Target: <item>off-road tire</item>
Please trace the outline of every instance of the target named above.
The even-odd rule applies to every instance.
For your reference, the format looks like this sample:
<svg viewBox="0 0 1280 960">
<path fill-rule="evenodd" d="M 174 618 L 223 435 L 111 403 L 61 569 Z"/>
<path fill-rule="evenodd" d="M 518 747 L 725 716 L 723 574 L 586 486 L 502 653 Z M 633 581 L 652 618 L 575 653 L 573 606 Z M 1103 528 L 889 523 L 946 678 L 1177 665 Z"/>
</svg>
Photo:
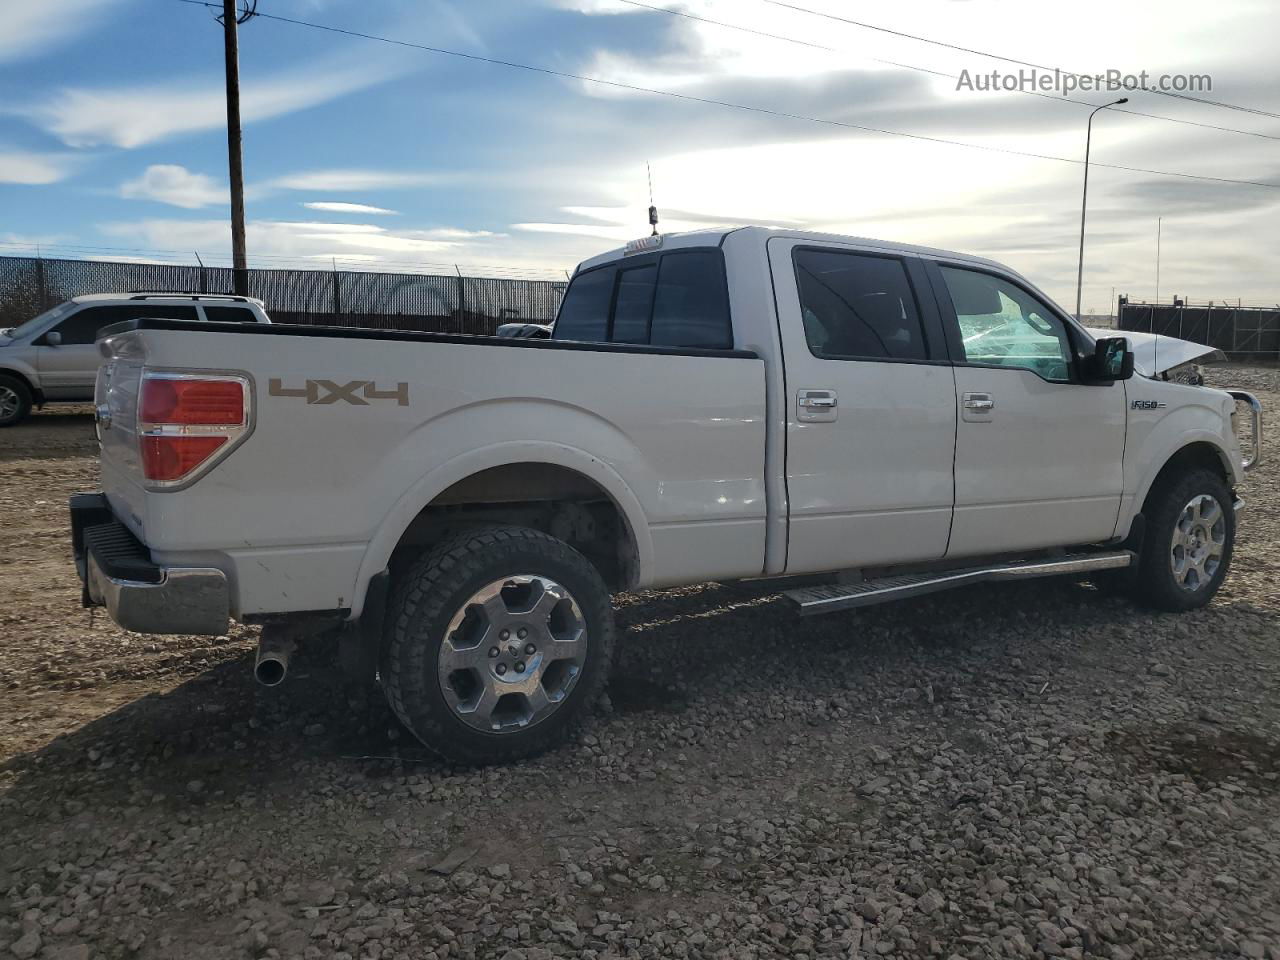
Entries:
<svg viewBox="0 0 1280 960">
<path fill-rule="evenodd" d="M 28 385 L 20 378 L 5 374 L 0 374 L 0 392 L 11 401 L 16 397 L 16 406 L 9 404 L 3 405 L 9 409 L 0 409 L 0 428 L 15 425 L 27 417 L 30 412 L 33 399 Z"/>
<path fill-rule="evenodd" d="M 439 544 L 405 570 L 393 586 L 379 666 L 379 678 L 389 704 L 399 719 L 425 746 L 448 760 L 468 765 L 499 763 L 534 756 L 562 743 L 581 722 L 607 682 L 616 632 L 609 592 L 596 568 L 572 547 L 540 531 L 514 526 L 480 528 Z M 438 673 L 440 655 L 449 624 L 478 589 L 503 578 L 529 574 L 547 577 L 564 586 L 576 601 L 585 624 L 587 643 L 585 662 L 563 701 L 550 715 L 525 729 L 490 734 L 465 724 L 446 700 Z"/>
<path fill-rule="evenodd" d="M 1141 602 L 1156 609 L 1177 612 L 1199 608 L 1208 603 L 1218 591 L 1229 570 L 1234 545 L 1235 519 L 1231 491 L 1219 475 L 1209 469 L 1195 469 L 1186 473 L 1159 481 L 1148 497 L 1143 510 L 1146 520 L 1143 542 L 1132 583 L 1133 595 Z M 1204 495 L 1212 496 L 1221 509 L 1224 528 L 1223 550 L 1215 571 L 1197 590 L 1188 590 L 1178 584 L 1171 562 L 1171 552 L 1175 526 L 1187 505 L 1194 499 Z"/>
</svg>

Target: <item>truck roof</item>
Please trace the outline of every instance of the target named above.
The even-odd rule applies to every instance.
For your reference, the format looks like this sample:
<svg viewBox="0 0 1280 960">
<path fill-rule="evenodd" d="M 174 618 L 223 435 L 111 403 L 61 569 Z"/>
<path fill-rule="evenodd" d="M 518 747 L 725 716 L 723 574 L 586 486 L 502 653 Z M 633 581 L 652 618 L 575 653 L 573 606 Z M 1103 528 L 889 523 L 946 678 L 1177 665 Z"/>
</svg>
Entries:
<svg viewBox="0 0 1280 960">
<path fill-rule="evenodd" d="M 1006 266 L 986 258 L 942 249 L 847 235 L 752 225 L 737 227 L 716 228 L 674 233 L 662 234 L 661 249 L 665 250 L 692 247 L 717 246 L 730 233 L 745 232 L 758 235 L 761 244 L 774 237 L 808 240 L 818 243 L 842 243 L 874 248 L 890 252 L 909 253 L 969 262 L 1009 270 Z M 579 264 L 578 270 L 602 264 L 639 251 L 629 251 L 624 245 L 588 259 Z"/>
</svg>

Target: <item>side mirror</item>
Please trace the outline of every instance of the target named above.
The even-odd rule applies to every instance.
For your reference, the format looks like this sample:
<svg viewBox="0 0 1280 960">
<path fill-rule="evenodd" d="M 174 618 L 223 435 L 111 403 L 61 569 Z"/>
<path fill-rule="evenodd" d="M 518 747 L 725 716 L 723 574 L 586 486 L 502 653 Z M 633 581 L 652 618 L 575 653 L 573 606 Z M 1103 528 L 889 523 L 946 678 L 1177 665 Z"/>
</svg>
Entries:
<svg viewBox="0 0 1280 960">
<path fill-rule="evenodd" d="M 54 347 L 60 346 L 62 342 L 62 338 L 60 333 L 56 331 L 53 331 L 46 334 L 44 339 L 47 346 Z"/>
<path fill-rule="evenodd" d="M 1103 384 L 1132 378 L 1134 371 L 1134 356 L 1126 337 L 1109 337 L 1096 340 L 1094 354 L 1087 359 L 1085 365 L 1086 381 Z"/>
</svg>

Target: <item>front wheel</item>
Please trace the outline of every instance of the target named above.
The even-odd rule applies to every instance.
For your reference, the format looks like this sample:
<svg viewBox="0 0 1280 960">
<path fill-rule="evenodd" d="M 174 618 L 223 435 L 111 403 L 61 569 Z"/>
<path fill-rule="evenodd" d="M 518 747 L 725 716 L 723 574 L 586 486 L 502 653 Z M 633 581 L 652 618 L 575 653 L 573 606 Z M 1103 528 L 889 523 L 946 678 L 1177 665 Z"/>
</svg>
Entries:
<svg viewBox="0 0 1280 960">
<path fill-rule="evenodd" d="M 16 377 L 0 374 L 0 427 L 10 426 L 19 422 L 29 414 L 32 404 L 32 398 L 30 390 L 26 383 Z"/>
<path fill-rule="evenodd" d="M 614 625 L 609 593 L 596 569 L 579 553 L 561 541 L 531 529 L 509 526 L 479 529 L 437 546 L 401 575 L 391 603 L 380 669 L 381 682 L 394 713 L 422 743 L 445 758 L 470 765 L 498 762 L 536 755 L 563 741 L 579 722 L 606 682 L 612 653 Z"/>
<path fill-rule="evenodd" d="M 1160 610 L 1183 611 L 1205 606 L 1217 592 L 1229 569 L 1234 545 L 1235 521 L 1232 496 L 1225 482 L 1212 471 L 1200 469 L 1192 471 L 1152 491 L 1144 511 L 1147 523 L 1134 586 L 1138 598 Z"/>
</svg>

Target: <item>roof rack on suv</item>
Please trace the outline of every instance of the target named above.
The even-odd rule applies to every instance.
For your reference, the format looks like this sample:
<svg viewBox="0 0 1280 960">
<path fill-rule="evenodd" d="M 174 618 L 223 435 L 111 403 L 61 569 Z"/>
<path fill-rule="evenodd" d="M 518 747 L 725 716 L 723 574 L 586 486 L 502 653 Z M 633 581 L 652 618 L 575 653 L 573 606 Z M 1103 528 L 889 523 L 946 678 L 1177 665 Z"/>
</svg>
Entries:
<svg viewBox="0 0 1280 960">
<path fill-rule="evenodd" d="M 195 293 L 163 292 L 140 292 L 129 295 L 129 300 L 164 299 L 219 300 L 223 300 L 235 302 L 248 302 L 249 298 L 244 296 L 234 295 Z"/>
</svg>

